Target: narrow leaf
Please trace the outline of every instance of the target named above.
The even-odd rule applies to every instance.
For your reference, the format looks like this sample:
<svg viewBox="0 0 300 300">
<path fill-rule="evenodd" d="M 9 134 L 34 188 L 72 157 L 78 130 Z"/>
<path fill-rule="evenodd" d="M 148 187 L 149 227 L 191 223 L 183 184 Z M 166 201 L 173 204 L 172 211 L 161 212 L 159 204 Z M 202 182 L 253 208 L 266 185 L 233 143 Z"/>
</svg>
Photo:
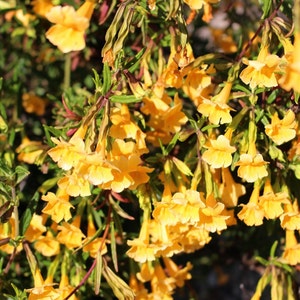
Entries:
<svg viewBox="0 0 300 300">
<path fill-rule="evenodd" d="M 111 247 L 112 259 L 114 266 L 115 269 L 118 273 L 118 261 L 117 257 L 116 242 L 115 235 L 114 222 L 112 221 L 110 225 L 111 235 Z"/>
<path fill-rule="evenodd" d="M 95 275 L 94 290 L 96 295 L 98 295 L 100 292 L 101 281 L 103 265 L 103 261 L 102 257 L 100 253 L 100 251 L 98 251 L 97 254 L 96 261 L 97 259 L 95 271 Z"/>
</svg>

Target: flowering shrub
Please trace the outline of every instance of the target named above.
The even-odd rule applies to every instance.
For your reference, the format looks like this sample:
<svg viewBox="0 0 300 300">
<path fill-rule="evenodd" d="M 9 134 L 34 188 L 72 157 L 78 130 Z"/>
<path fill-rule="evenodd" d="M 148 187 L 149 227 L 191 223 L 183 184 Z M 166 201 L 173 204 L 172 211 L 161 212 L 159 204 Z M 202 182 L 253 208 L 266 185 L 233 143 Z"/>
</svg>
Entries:
<svg viewBox="0 0 300 300">
<path fill-rule="evenodd" d="M 207 268 L 216 270 L 219 284 L 228 282 L 226 253 L 233 250 L 238 253 L 229 257 L 259 270 L 259 277 L 246 299 L 298 299 L 297 273 L 300 260 L 300 214 L 298 202 L 300 198 L 300 138 L 298 101 L 300 90 L 300 0 L 291 1 L 161 0 L 102 0 L 41 0 L 25 1 L 0 1 L 0 91 L 0 267 L 0 295 L 9 299 L 172 299 L 181 296 L 185 299 L 197 299 L 197 277 L 208 278 Z M 240 297 L 245 290 L 240 287 Z"/>
</svg>

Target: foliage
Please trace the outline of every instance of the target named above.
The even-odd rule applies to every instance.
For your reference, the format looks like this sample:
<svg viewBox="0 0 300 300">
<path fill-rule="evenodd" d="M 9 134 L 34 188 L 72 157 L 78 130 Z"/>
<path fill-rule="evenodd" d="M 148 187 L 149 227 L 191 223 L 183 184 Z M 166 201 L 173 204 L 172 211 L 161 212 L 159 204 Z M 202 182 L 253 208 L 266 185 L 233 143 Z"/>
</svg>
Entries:
<svg viewBox="0 0 300 300">
<path fill-rule="evenodd" d="M 229 280 L 225 270 L 232 259 L 260 270 L 255 287 L 250 292 L 249 299 L 297 299 L 297 267 L 300 262 L 299 221 L 300 138 L 298 101 L 300 90 L 300 1 L 266 0 L 257 1 L 195 0 L 143 0 L 137 1 L 97 0 L 26 0 L 0 1 L 0 68 L 1 72 L 0 91 L 0 252 L 0 299 L 172 299 L 183 295 L 184 299 L 196 299 L 198 295 L 197 277 L 207 279 L 211 270 L 215 270 L 220 286 Z"/>
</svg>

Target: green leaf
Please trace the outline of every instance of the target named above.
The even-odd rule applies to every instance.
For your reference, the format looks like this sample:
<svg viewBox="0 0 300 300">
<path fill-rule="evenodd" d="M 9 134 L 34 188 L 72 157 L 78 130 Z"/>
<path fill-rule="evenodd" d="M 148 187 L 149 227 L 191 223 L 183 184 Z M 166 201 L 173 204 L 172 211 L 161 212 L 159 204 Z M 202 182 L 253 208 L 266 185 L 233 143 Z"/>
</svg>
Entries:
<svg viewBox="0 0 300 300">
<path fill-rule="evenodd" d="M 29 225 L 32 218 L 34 212 L 35 212 L 40 196 L 38 192 L 35 192 L 35 193 L 29 202 L 27 207 L 22 215 L 20 219 L 20 231 L 21 235 L 24 235 Z"/>
<path fill-rule="evenodd" d="M 44 194 L 49 190 L 55 186 L 56 186 L 57 182 L 60 178 L 58 177 L 53 177 L 55 178 L 51 178 L 47 180 L 45 180 L 39 188 L 40 189 L 38 189 L 40 193 Z"/>
<path fill-rule="evenodd" d="M 169 144 L 168 145 L 165 150 L 166 153 L 169 154 L 173 148 L 174 148 L 176 144 L 178 139 L 179 139 L 180 134 L 178 131 L 173 137 Z"/>
<path fill-rule="evenodd" d="M 175 164 L 178 170 L 182 173 L 188 176 L 193 176 L 193 174 L 189 168 L 184 162 L 180 160 L 175 157 L 172 157 L 172 160 Z"/>
<path fill-rule="evenodd" d="M 300 93 L 294 92 L 294 100 L 297 105 L 299 101 L 299 99 Z"/>
<path fill-rule="evenodd" d="M 109 90 L 111 86 L 111 73 L 110 68 L 108 64 L 109 63 L 104 63 L 103 70 L 103 82 L 102 91 L 102 95 L 105 95 Z"/>
<path fill-rule="evenodd" d="M 28 176 L 29 176 L 30 172 L 24 167 L 20 165 L 19 165 L 15 168 L 16 180 L 16 184 L 18 184 L 22 181 Z"/>
<path fill-rule="evenodd" d="M 110 97 L 110 99 L 111 101 L 117 103 L 122 103 L 127 104 L 139 102 L 143 99 L 142 98 L 138 98 L 134 95 L 114 95 Z"/>
<path fill-rule="evenodd" d="M 124 69 L 127 69 L 130 73 L 134 73 L 139 67 L 139 63 L 145 52 L 147 48 L 145 47 L 141 49 L 124 67 Z"/>
<path fill-rule="evenodd" d="M 96 295 L 98 295 L 100 291 L 101 281 L 103 266 L 103 260 L 100 251 L 99 252 L 98 250 L 96 259 L 97 261 L 96 263 L 95 274 L 94 291 Z"/>
<path fill-rule="evenodd" d="M 262 8 L 263 14 L 261 18 L 261 19 L 265 19 L 266 17 L 269 13 L 271 7 L 272 1 L 270 0 L 262 0 Z"/>
<path fill-rule="evenodd" d="M 116 246 L 115 232 L 114 223 L 113 220 L 110 224 L 110 235 L 111 251 L 113 264 L 116 271 L 117 273 L 118 271 L 118 262 Z"/>
<path fill-rule="evenodd" d="M 51 138 L 51 134 L 56 137 L 60 137 L 62 135 L 61 130 L 59 130 L 52 126 L 50 126 L 43 124 L 44 129 L 46 138 L 47 140 L 48 145 L 52 147 L 56 146 L 54 145 L 56 144 L 52 142 Z"/>
<path fill-rule="evenodd" d="M 282 162 L 285 162 L 284 155 L 283 157 L 283 152 L 278 148 L 274 145 L 272 143 L 269 147 L 269 152 L 270 156 L 273 160 L 276 159 Z"/>
<path fill-rule="evenodd" d="M 294 172 L 297 179 L 300 179 L 300 164 L 296 164 L 298 165 L 291 165 L 290 167 Z"/>
<path fill-rule="evenodd" d="M 278 241 L 275 241 L 272 246 L 270 252 L 270 257 L 273 258 L 275 257 L 275 253 L 278 243 Z"/>
<path fill-rule="evenodd" d="M 27 298 L 27 294 L 25 290 L 21 290 L 16 286 L 12 283 L 11 284 L 11 285 L 13 288 L 16 295 L 14 296 L 8 295 L 4 295 L 8 297 L 6 299 L 24 300 L 25 300 L 29 299 Z"/>
</svg>

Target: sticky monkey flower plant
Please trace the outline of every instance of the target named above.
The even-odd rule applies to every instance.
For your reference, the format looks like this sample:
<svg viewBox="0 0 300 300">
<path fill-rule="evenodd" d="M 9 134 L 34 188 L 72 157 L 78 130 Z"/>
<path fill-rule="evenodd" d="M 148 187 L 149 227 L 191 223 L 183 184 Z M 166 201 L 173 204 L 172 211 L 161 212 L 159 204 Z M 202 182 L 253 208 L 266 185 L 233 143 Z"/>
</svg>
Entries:
<svg viewBox="0 0 300 300">
<path fill-rule="evenodd" d="M 299 89 L 300 0 L 275 1 L 175 0 L 108 1 L 84 0 L 42 0 L 22 1 L 0 1 L 0 75 L 0 295 L 10 299 L 178 299 L 179 294 L 185 299 L 233 298 L 238 294 L 248 294 L 250 299 L 297 299 L 297 273 L 299 269 L 300 192 L 299 187 L 300 174 Z M 236 269 L 249 271 L 255 284 L 246 291 L 244 278 Z M 217 279 L 211 292 L 209 283 L 212 276 Z"/>
</svg>

